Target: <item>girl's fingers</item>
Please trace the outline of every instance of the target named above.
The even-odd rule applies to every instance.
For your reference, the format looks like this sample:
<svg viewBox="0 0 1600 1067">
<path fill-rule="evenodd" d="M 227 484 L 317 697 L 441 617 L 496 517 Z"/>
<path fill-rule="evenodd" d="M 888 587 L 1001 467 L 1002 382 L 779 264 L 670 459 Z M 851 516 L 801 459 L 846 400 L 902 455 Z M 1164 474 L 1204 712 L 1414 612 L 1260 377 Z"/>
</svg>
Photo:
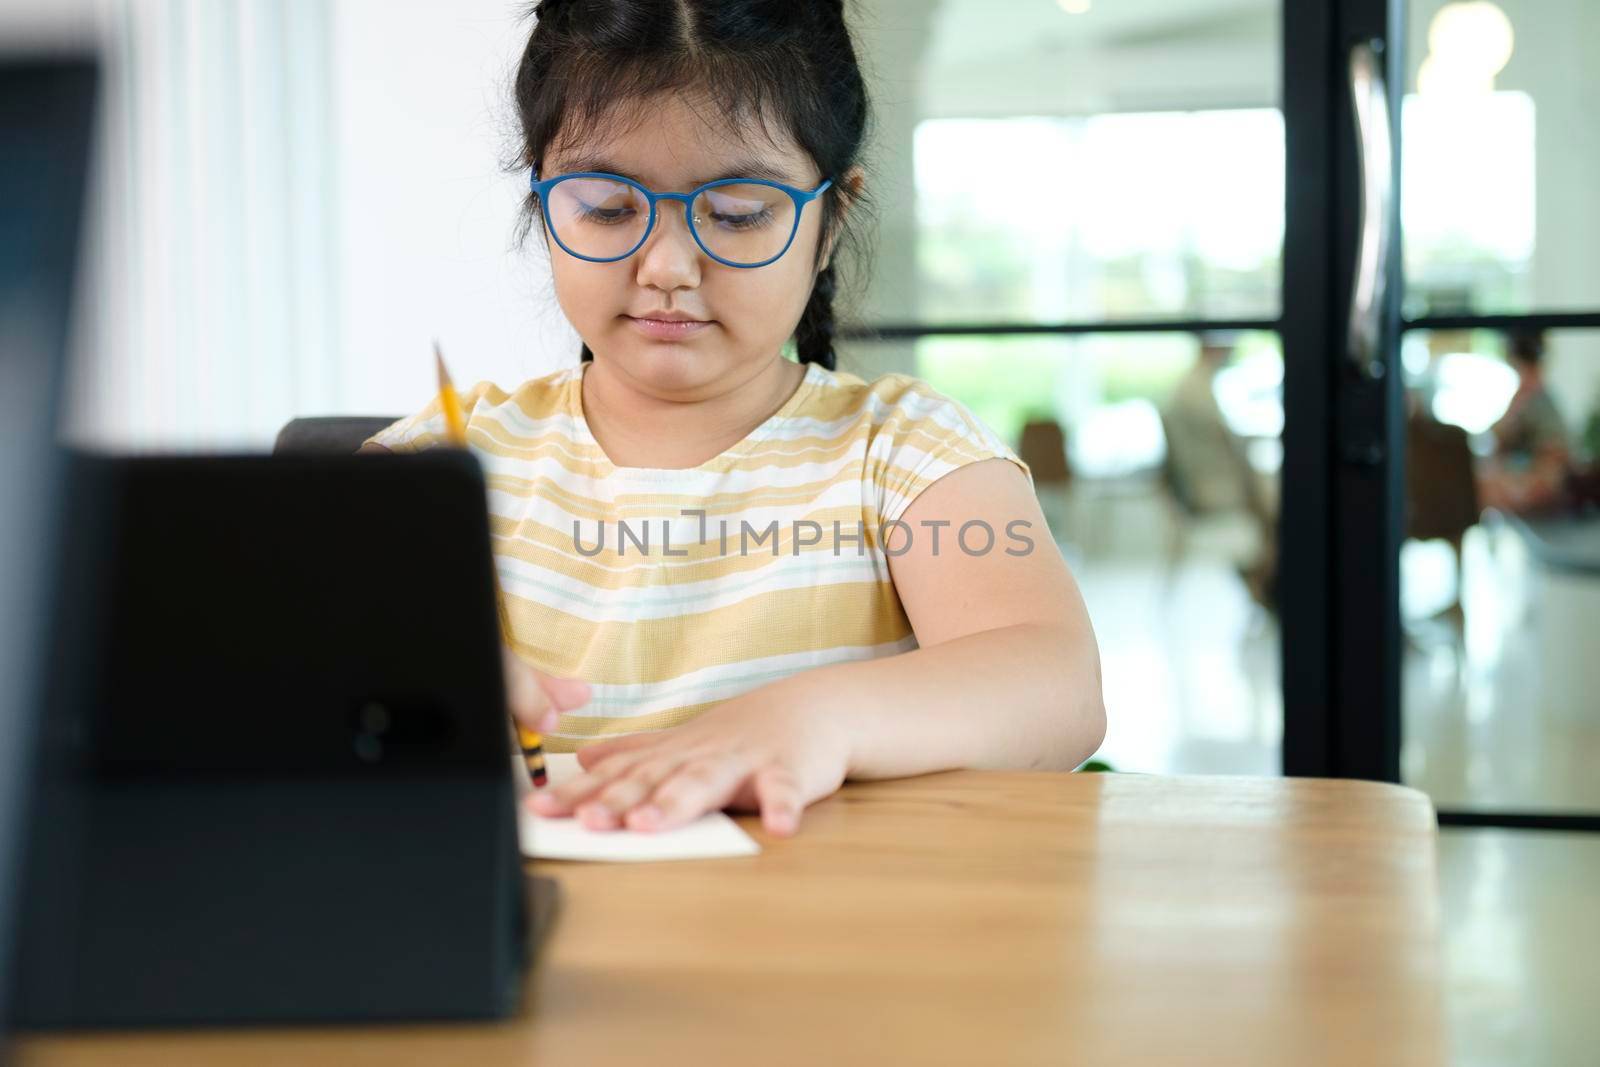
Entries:
<svg viewBox="0 0 1600 1067">
<path fill-rule="evenodd" d="M 578 749 L 576 753 L 580 766 L 587 770 L 596 766 L 603 760 L 613 755 L 634 751 L 655 743 L 660 739 L 654 734 L 641 733 L 589 744 Z"/>
<path fill-rule="evenodd" d="M 697 758 L 679 767 L 655 791 L 647 801 L 627 813 L 626 822 L 629 828 L 637 830 L 658 830 L 671 829 L 694 820 L 707 811 L 719 810 L 730 802 L 740 783 L 748 775 L 748 769 L 740 759 L 731 756 Z"/>
<path fill-rule="evenodd" d="M 581 680 L 554 677 L 537 670 L 522 660 L 508 647 L 502 645 L 508 708 L 513 718 L 523 727 L 541 733 L 552 732 L 556 727 L 560 713 L 577 709 L 586 704 L 591 696 L 589 684 Z"/>
<path fill-rule="evenodd" d="M 591 696 L 590 685 L 579 679 L 558 678 L 530 668 L 531 672 L 552 704 L 563 711 L 571 711 L 587 704 Z"/>
<path fill-rule="evenodd" d="M 503 649 L 505 669 L 505 685 L 508 708 L 512 716 L 519 724 L 531 729 L 539 730 L 548 713 L 554 709 L 549 699 L 535 678 L 533 671 L 508 649 Z"/>
<path fill-rule="evenodd" d="M 529 799 L 534 811 L 545 816 L 561 816 L 569 814 L 594 793 L 606 787 L 613 781 L 630 770 L 643 756 L 623 753 L 595 765 L 567 780 L 535 792 Z"/>
<path fill-rule="evenodd" d="M 581 819 L 590 807 L 604 808 L 603 814 L 613 818 L 600 820 L 608 824 L 620 821 L 627 811 L 643 801 L 675 770 L 680 762 L 668 759 L 653 758 L 642 760 L 631 767 L 628 772 L 616 778 L 596 796 L 578 807 L 577 813 Z"/>
<path fill-rule="evenodd" d="M 804 808 L 804 799 L 798 783 L 788 769 L 778 764 L 769 764 L 757 772 L 754 783 L 756 798 L 762 814 L 764 827 L 770 833 L 780 836 L 790 836 L 798 831 L 801 814 Z"/>
</svg>

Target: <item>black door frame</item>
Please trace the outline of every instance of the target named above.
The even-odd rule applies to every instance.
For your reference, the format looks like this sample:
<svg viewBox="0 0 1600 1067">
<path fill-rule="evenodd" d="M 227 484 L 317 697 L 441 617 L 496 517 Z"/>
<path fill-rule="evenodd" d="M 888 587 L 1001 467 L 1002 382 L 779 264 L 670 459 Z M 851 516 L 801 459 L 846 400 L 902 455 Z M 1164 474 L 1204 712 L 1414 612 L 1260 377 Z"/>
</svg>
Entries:
<svg viewBox="0 0 1600 1067">
<path fill-rule="evenodd" d="M 1280 545 L 1280 608 L 1285 718 L 1282 769 L 1289 774 L 1399 781 L 1400 643 L 1398 558 L 1402 525 L 1404 458 L 1399 374 L 1393 364 L 1398 341 L 1399 249 L 1396 197 L 1390 196 L 1388 280 L 1380 308 L 1379 357 L 1370 374 L 1346 358 L 1361 198 L 1358 139 L 1352 104 L 1349 67 L 1352 48 L 1372 43 L 1387 79 L 1390 130 L 1399 130 L 1398 100 L 1404 47 L 1385 0 L 1334 0 L 1328 3 L 1286 0 L 1283 7 L 1284 109 L 1287 175 L 1282 320 L 1285 424 Z M 1399 152 L 1393 150 L 1390 180 L 1398 190 Z"/>
</svg>

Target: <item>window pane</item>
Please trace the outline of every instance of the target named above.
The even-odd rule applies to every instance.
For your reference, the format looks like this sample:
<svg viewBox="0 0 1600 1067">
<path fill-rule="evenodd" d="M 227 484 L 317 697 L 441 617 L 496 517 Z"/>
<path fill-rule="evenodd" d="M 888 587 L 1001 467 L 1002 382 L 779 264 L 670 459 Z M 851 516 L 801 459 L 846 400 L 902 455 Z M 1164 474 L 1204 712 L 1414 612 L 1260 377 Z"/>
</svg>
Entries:
<svg viewBox="0 0 1600 1067">
<path fill-rule="evenodd" d="M 1100 756 L 1121 771 L 1278 774 L 1281 715 L 1278 632 L 1271 601 L 1282 428 L 1282 360 L 1276 334 L 1207 335 L 1206 356 L 1194 335 L 1161 333 L 1075 336 L 924 338 L 895 366 L 904 346 L 854 342 L 841 352 L 840 368 L 869 378 L 887 369 L 905 369 L 962 403 L 1014 446 L 1033 469 L 1042 511 L 1085 596 L 1098 639 L 1110 725 Z"/>
<path fill-rule="evenodd" d="M 924 321 L 1053 322 L 1151 318 L 1272 318 L 1278 312 L 1284 193 L 1283 126 L 1278 110 L 1263 108 L 1220 111 L 1105 114 L 1085 117 L 925 120 L 916 131 L 920 312 Z M 1004 167 L 971 167 L 973 158 L 1006 162 Z"/>
<path fill-rule="evenodd" d="M 1537 364 L 1509 357 L 1510 339 L 1495 331 L 1414 331 L 1405 335 L 1403 352 L 1408 400 L 1407 464 L 1408 536 L 1401 557 L 1402 614 L 1408 636 L 1403 662 L 1403 776 L 1429 793 L 1439 807 L 1526 810 L 1600 810 L 1600 719 L 1594 715 L 1600 682 L 1594 623 L 1600 611 L 1600 330 L 1549 332 Z"/>
<path fill-rule="evenodd" d="M 1600 169 L 1600 127 L 1593 108 L 1600 95 L 1600 73 L 1588 44 L 1600 39 L 1600 5 L 1586 0 L 1497 0 L 1493 3 L 1446 4 L 1441 0 L 1416 0 L 1409 4 L 1408 75 L 1402 122 L 1402 202 L 1408 315 L 1600 309 L 1600 262 L 1592 252 L 1600 241 L 1600 199 L 1593 195 Z"/>
<path fill-rule="evenodd" d="M 1279 103 L 1280 36 L 1278 0 L 1193 0 L 1180 4 L 1097 3 L 1078 7 L 1049 0 L 1007 6 L 999 19 L 990 0 L 946 0 L 942 4 L 904 5 L 885 15 L 896 31 L 875 41 L 880 104 L 878 209 L 882 222 L 867 322 L 1040 322 L 1199 317 L 1274 318 L 1278 315 L 1283 221 L 1284 139 Z"/>
</svg>

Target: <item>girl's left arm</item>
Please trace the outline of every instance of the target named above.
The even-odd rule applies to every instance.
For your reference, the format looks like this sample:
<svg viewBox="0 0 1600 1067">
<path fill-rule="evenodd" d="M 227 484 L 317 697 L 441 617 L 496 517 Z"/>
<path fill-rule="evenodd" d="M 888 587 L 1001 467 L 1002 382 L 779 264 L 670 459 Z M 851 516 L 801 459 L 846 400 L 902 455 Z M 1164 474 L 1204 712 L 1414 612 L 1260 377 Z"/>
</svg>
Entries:
<svg viewBox="0 0 1600 1067">
<path fill-rule="evenodd" d="M 895 777 L 953 768 L 1070 770 L 1094 754 L 1105 734 L 1099 652 L 1084 602 L 1048 528 L 1026 476 L 1006 459 L 988 459 L 957 469 L 924 490 L 902 516 L 910 536 L 897 529 L 887 540 L 892 578 L 921 647 L 896 657 L 834 665 L 780 681 L 848 719 L 849 778 Z"/>
<path fill-rule="evenodd" d="M 805 806 L 834 792 L 843 780 L 905 776 L 960 767 L 1070 770 L 1094 753 L 1105 732 L 1098 651 L 1083 602 L 1022 471 L 1006 459 L 987 459 L 950 472 L 918 495 L 889 537 L 890 572 L 921 647 L 906 654 L 810 669 L 732 698 L 678 728 L 590 744 L 578 750 L 585 773 L 533 796 L 535 810 L 550 816 L 577 814 L 591 828 L 666 829 L 723 806 L 761 811 L 767 830 L 782 836 L 796 831 Z"/>
</svg>

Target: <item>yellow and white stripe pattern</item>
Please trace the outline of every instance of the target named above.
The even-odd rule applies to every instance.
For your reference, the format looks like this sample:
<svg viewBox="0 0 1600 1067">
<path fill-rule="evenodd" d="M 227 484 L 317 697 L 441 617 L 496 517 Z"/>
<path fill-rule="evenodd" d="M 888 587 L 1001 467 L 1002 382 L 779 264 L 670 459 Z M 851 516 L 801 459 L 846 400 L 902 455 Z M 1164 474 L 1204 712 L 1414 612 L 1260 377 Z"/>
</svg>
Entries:
<svg viewBox="0 0 1600 1067">
<path fill-rule="evenodd" d="M 783 407 L 741 442 L 698 467 L 681 469 L 614 467 L 582 418 L 580 364 L 524 383 L 510 394 L 485 381 L 462 393 L 469 444 L 485 470 L 493 547 L 516 652 L 539 670 L 591 683 L 592 701 L 544 736 L 547 752 L 570 752 L 589 740 L 674 727 L 727 699 L 791 674 L 831 663 L 877 658 L 915 649 L 918 645 L 893 584 L 879 530 L 900 516 L 923 489 L 950 471 L 985 458 L 1006 457 L 1032 481 L 1031 471 L 1004 441 L 959 403 L 911 376 L 890 373 L 871 382 L 810 363 L 800 386 Z M 370 438 L 396 452 L 422 450 L 449 440 L 438 401 Z M 942 530 L 941 552 L 955 531 Z"/>
</svg>

